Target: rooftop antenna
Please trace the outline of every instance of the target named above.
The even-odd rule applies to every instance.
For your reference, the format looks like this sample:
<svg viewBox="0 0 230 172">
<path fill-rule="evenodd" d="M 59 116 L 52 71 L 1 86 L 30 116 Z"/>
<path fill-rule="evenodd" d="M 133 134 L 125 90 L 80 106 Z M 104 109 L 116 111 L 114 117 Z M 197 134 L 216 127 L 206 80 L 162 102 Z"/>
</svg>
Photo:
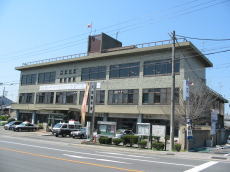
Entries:
<svg viewBox="0 0 230 172">
<path fill-rule="evenodd" d="M 116 35 L 116 39 L 117 41 L 118 37 L 119 32 L 117 30 Z"/>
</svg>

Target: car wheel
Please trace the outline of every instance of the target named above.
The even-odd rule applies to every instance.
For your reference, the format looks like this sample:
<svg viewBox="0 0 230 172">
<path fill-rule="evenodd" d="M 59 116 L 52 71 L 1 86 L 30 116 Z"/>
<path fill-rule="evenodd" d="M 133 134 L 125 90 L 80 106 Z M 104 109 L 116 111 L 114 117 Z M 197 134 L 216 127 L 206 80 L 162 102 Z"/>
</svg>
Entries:
<svg viewBox="0 0 230 172">
<path fill-rule="evenodd" d="M 84 137 L 83 133 L 81 136 L 80 134 L 80 139 L 83 139 Z"/>
<path fill-rule="evenodd" d="M 17 130 L 20 132 L 23 130 L 20 128 Z"/>
<path fill-rule="evenodd" d="M 74 140 L 76 136 L 72 135 L 72 138 L 74 138 Z"/>
<path fill-rule="evenodd" d="M 56 133 L 55 136 L 58 137 L 60 135 Z"/>
</svg>

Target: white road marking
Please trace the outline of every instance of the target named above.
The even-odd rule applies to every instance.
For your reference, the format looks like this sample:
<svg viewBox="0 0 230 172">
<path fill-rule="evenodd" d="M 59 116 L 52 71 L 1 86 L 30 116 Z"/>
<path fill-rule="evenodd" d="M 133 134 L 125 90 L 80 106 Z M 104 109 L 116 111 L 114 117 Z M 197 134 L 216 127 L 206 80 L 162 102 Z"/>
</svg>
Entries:
<svg viewBox="0 0 230 172">
<path fill-rule="evenodd" d="M 218 163 L 217 161 L 211 161 L 200 165 L 188 170 L 184 171 L 185 172 L 199 172 L 209 167 Z"/>
<path fill-rule="evenodd" d="M 97 153 L 101 153 L 115 155 L 119 155 L 131 157 L 141 158 L 148 159 L 158 159 L 160 158 L 151 157 L 136 155 L 131 155 L 118 153 L 110 152 L 104 152 L 96 151 Z"/>
<path fill-rule="evenodd" d="M 0 141 L 0 142 L 5 143 L 13 144 L 18 145 L 26 146 L 30 147 L 34 147 L 44 149 L 53 150 L 57 151 L 73 153 L 80 154 L 90 155 L 97 156 L 108 157 L 118 159 L 123 159 L 137 161 L 146 162 L 162 164 L 173 165 L 177 166 L 181 166 L 194 167 L 194 165 L 184 164 L 173 163 L 160 161 L 155 161 L 143 159 L 138 159 L 123 157 L 111 156 L 107 155 L 95 154 L 83 152 L 72 151 L 68 150 L 59 149 L 55 148 L 51 148 L 42 146 L 32 145 L 20 143 L 11 142 L 9 141 Z"/>
<path fill-rule="evenodd" d="M 69 157 L 70 157 L 82 159 L 90 159 L 100 161 L 112 162 L 117 163 L 127 164 L 131 164 L 133 163 L 129 163 L 125 162 L 117 161 L 106 159 L 102 159 L 87 157 L 79 156 L 66 154 L 62 154 Z"/>
<path fill-rule="evenodd" d="M 230 155 L 230 153 L 224 155 L 225 157 Z"/>
</svg>

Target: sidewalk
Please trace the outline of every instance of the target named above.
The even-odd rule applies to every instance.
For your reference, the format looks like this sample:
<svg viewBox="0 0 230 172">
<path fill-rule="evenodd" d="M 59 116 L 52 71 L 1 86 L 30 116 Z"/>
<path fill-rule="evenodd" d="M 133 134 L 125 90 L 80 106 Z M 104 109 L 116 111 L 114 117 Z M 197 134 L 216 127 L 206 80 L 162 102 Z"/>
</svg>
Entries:
<svg viewBox="0 0 230 172">
<path fill-rule="evenodd" d="M 162 151 L 158 151 L 147 149 L 143 149 L 130 147 L 122 146 L 109 145 L 105 145 L 95 144 L 97 145 L 91 144 L 80 144 L 82 145 L 77 144 L 73 144 L 74 146 L 83 147 L 87 147 L 88 149 L 106 150 L 113 151 L 131 153 L 136 154 L 145 153 L 143 154 L 155 155 L 172 157 L 176 157 L 180 158 L 191 159 L 209 160 L 213 160 L 213 158 L 218 159 L 230 161 L 230 156 L 225 156 L 227 157 L 221 158 L 223 157 L 212 153 L 208 153 L 190 152 L 180 152 Z M 219 157 L 220 158 L 215 158 L 215 157 Z"/>
</svg>

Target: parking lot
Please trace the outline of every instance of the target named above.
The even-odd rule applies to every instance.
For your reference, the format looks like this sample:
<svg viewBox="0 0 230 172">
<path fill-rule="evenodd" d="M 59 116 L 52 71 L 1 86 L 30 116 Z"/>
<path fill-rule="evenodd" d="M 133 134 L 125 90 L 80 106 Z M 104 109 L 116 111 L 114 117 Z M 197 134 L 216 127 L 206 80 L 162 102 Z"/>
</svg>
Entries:
<svg viewBox="0 0 230 172">
<path fill-rule="evenodd" d="M 6 130 L 2 127 L 4 126 L 0 126 L 0 134 L 2 135 L 18 137 L 23 137 L 39 139 L 46 140 L 61 142 L 69 143 L 74 144 L 80 143 L 87 139 L 81 139 L 77 138 L 73 139 L 72 137 L 66 136 L 68 137 L 63 137 L 61 136 L 57 137 L 53 136 L 51 132 L 47 132 L 43 130 L 39 130 L 34 132 L 27 132 L 29 131 L 21 132 L 15 132 L 10 130 Z"/>
</svg>

